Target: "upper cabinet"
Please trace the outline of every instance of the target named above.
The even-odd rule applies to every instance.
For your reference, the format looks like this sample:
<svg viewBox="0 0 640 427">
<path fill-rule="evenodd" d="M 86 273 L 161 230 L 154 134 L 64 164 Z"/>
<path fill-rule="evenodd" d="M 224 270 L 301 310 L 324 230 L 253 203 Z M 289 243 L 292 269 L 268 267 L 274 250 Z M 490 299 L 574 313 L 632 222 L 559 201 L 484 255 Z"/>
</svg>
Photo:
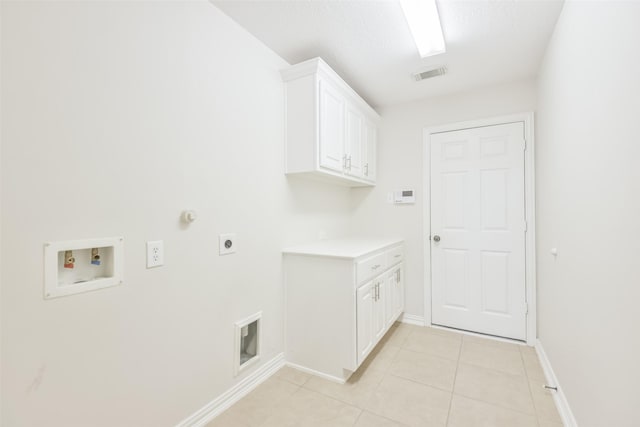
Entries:
<svg viewBox="0 0 640 427">
<path fill-rule="evenodd" d="M 364 186 L 375 185 L 376 175 L 376 157 L 377 127 L 381 117 L 319 57 L 293 66 L 281 72 L 285 85 L 286 148 L 285 165 L 285 174 L 306 174 L 324 178 L 340 184 L 351 186 Z"/>
</svg>

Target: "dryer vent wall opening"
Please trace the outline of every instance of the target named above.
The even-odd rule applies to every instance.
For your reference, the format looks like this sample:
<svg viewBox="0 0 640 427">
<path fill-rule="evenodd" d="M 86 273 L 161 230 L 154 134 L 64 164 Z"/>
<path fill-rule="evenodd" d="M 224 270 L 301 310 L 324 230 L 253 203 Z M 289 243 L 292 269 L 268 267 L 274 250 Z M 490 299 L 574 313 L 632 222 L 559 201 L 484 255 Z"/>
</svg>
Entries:
<svg viewBox="0 0 640 427">
<path fill-rule="evenodd" d="M 259 359 L 260 355 L 261 325 L 261 312 L 235 323 L 235 357 L 234 366 L 236 375 L 250 366 L 255 364 Z"/>
</svg>

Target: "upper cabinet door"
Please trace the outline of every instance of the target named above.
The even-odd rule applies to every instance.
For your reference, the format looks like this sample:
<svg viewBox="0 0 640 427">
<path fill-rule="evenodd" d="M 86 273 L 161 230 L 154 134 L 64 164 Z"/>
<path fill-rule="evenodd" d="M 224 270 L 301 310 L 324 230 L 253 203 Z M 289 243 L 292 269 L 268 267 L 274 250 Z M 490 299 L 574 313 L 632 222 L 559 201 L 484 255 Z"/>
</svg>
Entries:
<svg viewBox="0 0 640 427">
<path fill-rule="evenodd" d="M 323 61 L 318 57 L 290 67 L 282 71 L 285 89 L 285 173 L 316 177 L 328 182 L 355 187 L 370 186 L 375 185 L 375 132 L 380 116 Z"/>
<path fill-rule="evenodd" d="M 345 102 L 343 97 L 329 85 L 320 80 L 319 87 L 320 108 L 319 117 L 319 166 L 341 172 L 343 171 L 344 163 L 344 122 Z"/>
<path fill-rule="evenodd" d="M 357 177 L 363 177 L 363 148 L 365 144 L 364 139 L 364 118 L 357 110 L 350 105 L 346 106 L 346 129 L 345 152 L 346 159 L 345 164 L 345 174 Z"/>
<path fill-rule="evenodd" d="M 368 121 L 364 121 L 363 151 L 362 149 L 363 156 L 362 177 L 367 180 L 375 182 L 376 180 L 376 156 L 377 134 L 377 127 L 372 123 Z"/>
</svg>

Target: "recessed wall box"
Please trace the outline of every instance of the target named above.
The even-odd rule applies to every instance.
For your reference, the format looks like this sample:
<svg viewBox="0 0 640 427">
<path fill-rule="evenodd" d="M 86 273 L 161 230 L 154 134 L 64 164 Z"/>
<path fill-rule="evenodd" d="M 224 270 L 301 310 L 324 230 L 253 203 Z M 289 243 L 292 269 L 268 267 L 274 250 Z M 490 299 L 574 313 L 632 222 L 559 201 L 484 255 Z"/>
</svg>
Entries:
<svg viewBox="0 0 640 427">
<path fill-rule="evenodd" d="M 259 360 L 260 355 L 261 325 L 261 311 L 251 316 L 235 323 L 235 347 L 234 374 L 237 375 L 245 369 L 252 365 Z"/>
<path fill-rule="evenodd" d="M 123 244 L 124 240 L 121 236 L 111 238 L 48 242 L 44 244 L 44 298 L 48 299 L 80 293 L 118 285 L 122 283 L 123 277 Z"/>
<path fill-rule="evenodd" d="M 225 255 L 235 253 L 237 248 L 236 239 L 236 233 L 229 233 L 227 234 L 223 234 L 219 235 L 219 255 Z"/>
<path fill-rule="evenodd" d="M 413 189 L 407 189 L 403 190 L 394 190 L 394 203 L 399 204 L 406 204 L 415 203 L 415 193 Z"/>
</svg>

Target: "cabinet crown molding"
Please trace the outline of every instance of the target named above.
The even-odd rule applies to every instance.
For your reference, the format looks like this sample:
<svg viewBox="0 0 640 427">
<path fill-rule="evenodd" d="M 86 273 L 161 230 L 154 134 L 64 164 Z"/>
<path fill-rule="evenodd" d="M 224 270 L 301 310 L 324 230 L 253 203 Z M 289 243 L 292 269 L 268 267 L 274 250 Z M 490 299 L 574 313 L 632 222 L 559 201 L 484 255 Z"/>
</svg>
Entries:
<svg viewBox="0 0 640 427">
<path fill-rule="evenodd" d="M 352 88 L 320 57 L 316 57 L 302 62 L 280 71 L 284 83 L 311 75 L 318 74 L 328 80 L 333 84 L 341 89 L 348 96 L 349 100 L 361 108 L 368 118 L 378 124 L 380 120 L 380 115 Z"/>
</svg>

